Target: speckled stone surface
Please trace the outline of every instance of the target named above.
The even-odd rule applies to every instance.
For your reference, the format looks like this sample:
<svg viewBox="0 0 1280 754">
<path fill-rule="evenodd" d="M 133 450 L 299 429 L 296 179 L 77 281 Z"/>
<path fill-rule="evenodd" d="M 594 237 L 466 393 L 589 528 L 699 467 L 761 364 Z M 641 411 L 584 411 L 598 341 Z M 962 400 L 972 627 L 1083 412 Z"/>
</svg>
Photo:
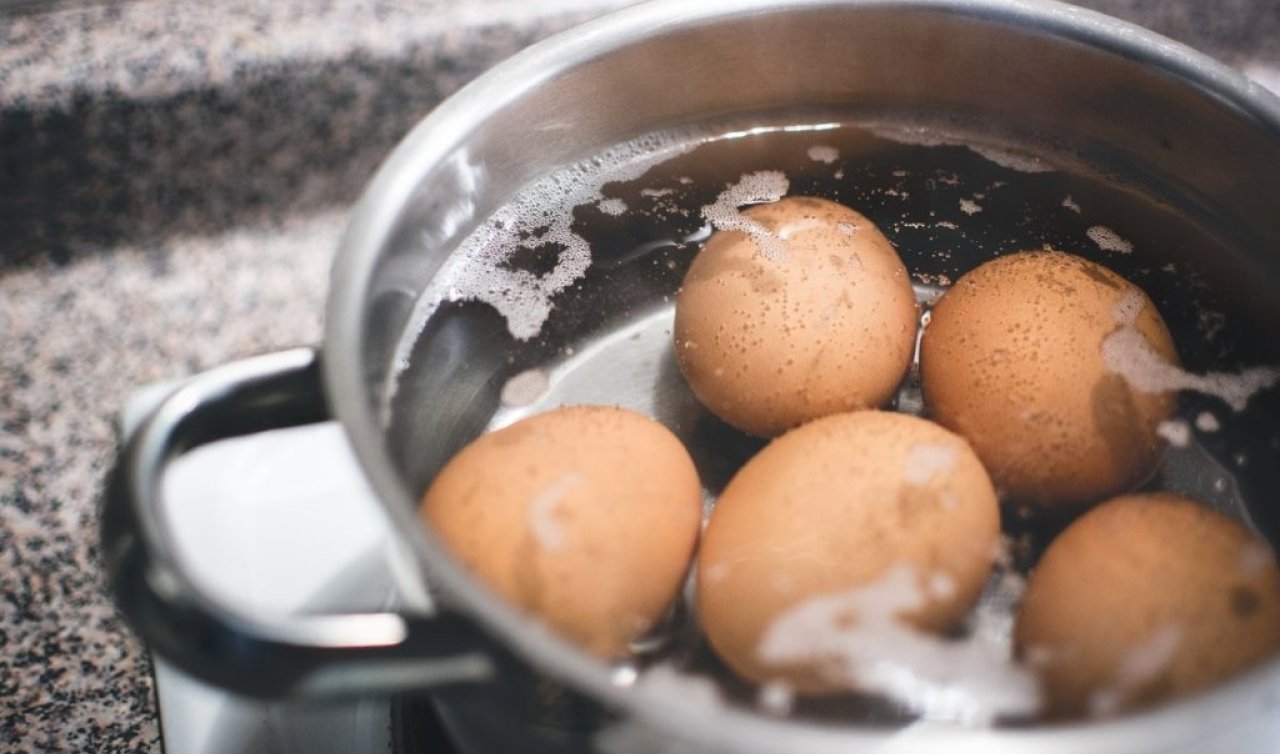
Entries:
<svg viewBox="0 0 1280 754">
<path fill-rule="evenodd" d="M 425 0 L 415 3 L 296 0 L 278 3 L 137 0 L 78 7 L 73 2 L 0 19 L 0 752 L 158 752 L 160 747 L 148 660 L 105 594 L 97 552 L 97 500 L 115 448 L 114 418 L 132 390 L 143 383 L 175 378 L 245 355 L 318 340 L 328 266 L 349 205 L 383 155 L 418 118 L 469 78 L 532 41 L 623 0 Z M 1280 81 L 1280 7 L 1273 1 L 1088 0 L 1087 4 L 1140 20 L 1273 82 Z"/>
</svg>

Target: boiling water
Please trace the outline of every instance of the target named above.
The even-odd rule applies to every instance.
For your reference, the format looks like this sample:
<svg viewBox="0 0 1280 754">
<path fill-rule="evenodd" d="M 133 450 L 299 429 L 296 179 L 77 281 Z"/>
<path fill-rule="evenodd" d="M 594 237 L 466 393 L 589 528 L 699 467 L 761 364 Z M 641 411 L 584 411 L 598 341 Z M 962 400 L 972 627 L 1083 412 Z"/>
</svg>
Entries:
<svg viewBox="0 0 1280 754">
<path fill-rule="evenodd" d="M 1195 199 L 1194 187 L 1169 187 L 1089 161 L 1089 155 L 993 146 L 931 131 L 880 124 L 824 122 L 806 126 L 758 127 L 649 139 L 650 150 L 620 149 L 545 181 L 482 225 L 423 297 L 417 320 L 402 342 L 399 371 L 389 403 L 390 430 L 404 472 L 420 490 L 459 446 L 481 432 L 558 405 L 589 402 L 622 405 L 655 416 L 687 445 L 703 479 L 707 512 L 732 474 L 764 444 L 718 421 L 697 403 L 676 366 L 671 339 L 673 298 L 694 255 L 716 226 L 737 227 L 732 207 L 787 195 L 821 196 L 851 206 L 872 219 L 893 243 L 911 273 L 924 310 L 960 275 L 996 255 L 1046 247 L 1072 252 L 1106 265 L 1143 288 L 1167 320 L 1187 372 L 1231 381 L 1246 368 L 1280 364 L 1279 314 L 1270 294 L 1277 283 L 1250 270 L 1244 240 L 1223 230 L 1230 225 Z M 1160 428 L 1171 443 L 1164 464 L 1145 488 L 1180 492 L 1237 517 L 1275 542 L 1280 522 L 1267 497 L 1280 486 L 1280 390 L 1265 389 L 1278 374 L 1253 371 L 1256 393 L 1238 410 L 1220 398 L 1190 390 L 1182 393 L 1177 418 Z M 688 588 L 666 623 L 636 647 L 639 668 L 659 666 L 713 679 L 721 699 L 802 717 L 894 725 L 923 712 L 913 700 L 858 696 L 800 701 L 738 682 L 705 645 L 696 628 L 694 596 Z M 1020 580 L 1054 532 L 1010 509 L 1004 525 L 1008 550 L 963 634 L 1006 652 Z M 922 411 L 914 368 L 893 403 L 897 411 Z M 637 667 L 619 668 L 618 683 L 635 683 Z M 1210 384 L 1189 376 L 1178 387 Z"/>
</svg>

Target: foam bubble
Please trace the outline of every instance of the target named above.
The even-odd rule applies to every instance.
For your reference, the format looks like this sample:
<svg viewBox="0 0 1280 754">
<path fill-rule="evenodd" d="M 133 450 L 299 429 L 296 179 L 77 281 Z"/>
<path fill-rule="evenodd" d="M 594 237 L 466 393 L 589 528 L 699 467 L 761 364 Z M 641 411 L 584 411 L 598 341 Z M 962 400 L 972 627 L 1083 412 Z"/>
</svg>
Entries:
<svg viewBox="0 0 1280 754">
<path fill-rule="evenodd" d="M 1237 411 L 1243 410 L 1252 396 L 1260 390 L 1271 387 L 1280 380 L 1280 367 L 1253 367 L 1238 373 L 1213 372 L 1200 375 L 1187 372 L 1165 360 L 1150 344 L 1142 334 L 1130 326 L 1124 326 L 1107 336 L 1102 343 L 1102 358 L 1108 370 L 1123 377 L 1133 389 L 1143 392 L 1166 392 L 1190 390 L 1217 397 Z"/>
<path fill-rule="evenodd" d="M 639 672 L 636 666 L 631 662 L 627 661 L 623 661 L 612 667 L 610 673 L 610 681 L 613 685 L 621 687 L 630 687 L 634 685 L 638 678 Z"/>
<path fill-rule="evenodd" d="M 1082 213 L 1082 209 L 1081 207 L 1072 196 L 1068 195 L 1063 200 L 1060 205 L 1078 214 Z"/>
<path fill-rule="evenodd" d="M 761 223 L 742 214 L 738 208 L 746 205 L 779 201 L 786 194 L 790 184 L 785 174 L 779 171 L 759 171 L 743 175 L 739 181 L 725 189 L 712 204 L 704 206 L 701 210 L 701 215 L 719 231 L 738 231 L 747 234 L 763 257 L 775 263 L 784 262 L 789 258 L 789 251 L 784 240 Z"/>
<path fill-rule="evenodd" d="M 934 128 L 896 124 L 881 123 L 868 125 L 868 131 L 881 138 L 903 144 L 928 147 L 951 146 L 961 146 L 997 165 L 1016 172 L 1031 173 L 1053 172 L 1055 168 L 1036 156 L 1009 149 L 974 143 L 969 139 L 949 134 Z"/>
<path fill-rule="evenodd" d="M 960 209 L 967 215 L 971 216 L 982 211 L 983 207 L 976 202 L 970 199 L 961 199 L 959 202 Z"/>
<path fill-rule="evenodd" d="M 550 379 L 545 371 L 536 368 L 523 371 L 509 379 L 504 385 L 500 394 L 500 400 L 503 405 L 509 407 L 519 407 L 531 405 L 544 395 L 550 386 Z"/>
<path fill-rule="evenodd" d="M 671 665 L 666 663 L 653 666 L 640 674 L 634 686 L 636 692 L 669 700 L 678 699 L 680 703 L 694 708 L 711 710 L 722 708 L 725 704 L 717 685 L 711 678 L 682 672 Z"/>
<path fill-rule="evenodd" d="M 1036 713 L 1041 703 L 1037 680 L 1031 672 L 1013 663 L 1006 650 L 981 639 L 949 640 L 919 630 L 898 617 L 925 604 L 920 580 L 914 568 L 899 564 L 870 585 L 805 600 L 780 616 L 766 631 L 757 650 L 760 660 L 768 664 L 805 664 L 834 684 L 883 694 L 928 718 L 950 720 L 970 724 L 989 724 L 1002 716 L 1026 716 Z"/>
<path fill-rule="evenodd" d="M 705 579 L 712 583 L 721 581 L 728 577 L 731 569 L 729 565 L 722 563 L 717 563 L 709 566 L 704 575 Z"/>
<path fill-rule="evenodd" d="M 1113 306 L 1113 316 L 1116 322 L 1129 328 L 1135 324 L 1146 304 L 1146 300 L 1144 294 L 1136 288 L 1127 288 Z"/>
<path fill-rule="evenodd" d="M 471 233 L 448 259 L 418 302 L 409 332 L 417 334 L 440 305 L 447 301 L 479 301 L 491 305 L 505 318 L 510 334 L 520 341 L 536 337 L 553 308 L 553 297 L 581 278 L 591 264 L 592 252 L 587 241 L 572 230 L 572 207 L 594 202 L 605 212 L 619 209 L 619 200 L 603 199 L 599 194 L 601 187 L 610 182 L 633 180 L 658 163 L 693 149 L 700 142 L 697 134 L 662 131 L 608 149 L 594 157 L 530 183 Z M 510 266 L 510 260 L 528 245 L 533 238 L 539 247 L 556 249 L 553 268 L 537 274 Z M 414 338 L 406 338 L 397 357 L 398 369 L 405 369 Z"/>
<path fill-rule="evenodd" d="M 1280 367 L 1253 367 L 1238 373 L 1211 372 L 1201 375 L 1190 373 L 1167 361 L 1134 326 L 1143 305 L 1142 297 L 1137 290 L 1129 290 L 1121 297 L 1113 309 L 1113 316 L 1120 327 L 1103 340 L 1101 350 L 1104 363 L 1108 370 L 1123 377 L 1131 387 L 1142 392 L 1168 392 L 1180 390 L 1191 390 L 1219 398 L 1238 411 L 1243 410 L 1254 393 L 1280 382 Z M 1216 418 L 1204 411 L 1197 420 L 1216 423 Z"/>
<path fill-rule="evenodd" d="M 1125 699 L 1144 684 L 1158 676 L 1174 658 L 1183 638 L 1182 628 L 1174 623 L 1158 628 L 1138 646 L 1131 650 L 1121 662 L 1111 685 L 1092 694 L 1089 700 L 1089 710 L 1092 715 L 1098 716 L 1112 714 L 1117 711 Z"/>
<path fill-rule="evenodd" d="M 1220 312 L 1207 310 L 1202 308 L 1198 313 L 1197 320 L 1197 327 L 1202 337 L 1206 340 L 1214 340 L 1226 325 L 1227 320 L 1225 315 Z"/>
<path fill-rule="evenodd" d="M 955 445 L 935 443 L 915 443 L 908 450 L 903 478 L 906 483 L 913 486 L 924 486 L 938 476 L 948 471 L 953 467 L 958 455 L 958 449 Z"/>
<path fill-rule="evenodd" d="M 761 685 L 757 699 L 758 706 L 763 710 L 771 714 L 782 716 L 789 714 L 792 710 L 795 698 L 794 689 L 787 683 L 774 680 Z"/>
<path fill-rule="evenodd" d="M 948 574 L 941 572 L 935 572 L 929 577 L 928 590 L 933 596 L 940 599 L 948 599 L 955 595 L 957 588 L 955 580 Z"/>
<path fill-rule="evenodd" d="M 624 200 L 617 198 L 609 198 L 598 201 L 596 206 L 605 214 L 613 216 L 619 216 L 626 213 L 628 209 L 627 205 Z"/>
<path fill-rule="evenodd" d="M 1275 557 L 1267 546 L 1258 542 L 1254 542 L 1243 548 L 1240 554 L 1239 568 L 1243 573 L 1251 575 L 1257 574 L 1272 565 Z"/>
<path fill-rule="evenodd" d="M 1100 225 L 1090 227 L 1086 231 L 1086 235 L 1103 251 L 1125 254 L 1132 253 L 1134 247 L 1132 243 L 1124 239 L 1111 229 Z"/>
<path fill-rule="evenodd" d="M 1199 412 L 1195 420 L 1195 427 L 1202 432 L 1209 433 L 1216 432 L 1221 429 L 1221 425 L 1217 417 L 1209 411 Z"/>
<path fill-rule="evenodd" d="M 926 127 L 897 124 L 882 123 L 869 125 L 868 130 L 877 137 L 903 144 L 915 146 L 933 147 L 944 146 L 954 146 L 959 144 L 958 140 L 944 135 L 936 130 Z"/>
<path fill-rule="evenodd" d="M 1000 166 L 1017 172 L 1030 173 L 1054 172 L 1054 168 L 1043 160 L 1035 156 L 1010 150 L 979 145 L 966 144 L 969 149 L 990 161 Z"/>
<path fill-rule="evenodd" d="M 833 146 L 815 145 L 810 147 L 807 151 L 808 156 L 812 161 L 828 164 L 834 163 L 839 157 L 839 151 Z"/>
<path fill-rule="evenodd" d="M 1157 434 L 1164 439 L 1171 445 L 1175 447 L 1185 447 L 1190 444 L 1191 437 L 1190 430 L 1187 424 L 1180 420 L 1175 420 L 1171 421 L 1163 421 L 1158 424 L 1156 430 Z"/>
<path fill-rule="evenodd" d="M 561 549 L 565 545 L 566 531 L 557 516 L 560 505 L 568 494 L 585 480 L 580 474 L 571 473 L 561 477 L 538 493 L 529 504 L 529 529 L 538 545 L 546 550 L 553 551 Z"/>
</svg>

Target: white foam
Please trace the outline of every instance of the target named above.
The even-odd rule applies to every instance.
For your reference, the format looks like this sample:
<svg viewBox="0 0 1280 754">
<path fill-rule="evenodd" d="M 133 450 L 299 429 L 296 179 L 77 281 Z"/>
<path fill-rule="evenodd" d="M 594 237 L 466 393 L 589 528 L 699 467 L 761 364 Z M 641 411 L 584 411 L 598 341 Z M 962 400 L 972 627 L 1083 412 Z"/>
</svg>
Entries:
<svg viewBox="0 0 1280 754">
<path fill-rule="evenodd" d="M 903 478 L 906 483 L 913 486 L 924 486 L 940 474 L 947 472 L 953 467 L 958 456 L 958 449 L 955 445 L 935 443 L 915 443 L 908 450 Z"/>
<path fill-rule="evenodd" d="M 638 693 L 660 697 L 667 700 L 678 699 L 682 705 L 700 709 L 713 710 L 723 708 L 725 703 L 716 682 L 708 677 L 681 672 L 672 665 L 663 663 L 654 666 L 641 673 L 634 687 Z"/>
<path fill-rule="evenodd" d="M 973 641 L 984 641 L 992 647 L 992 651 L 1007 659 L 1012 655 L 1014 625 L 1018 606 L 1023 598 L 1027 584 L 1026 578 L 1012 569 L 1012 564 L 998 561 L 981 597 L 970 618 L 970 635 Z M 1007 560 L 1012 558 L 1006 549 L 1002 557 Z"/>
<path fill-rule="evenodd" d="M 1126 289 L 1113 306 L 1113 317 L 1118 324 L 1127 327 L 1133 327 L 1146 305 L 1145 295 L 1139 290 L 1131 287 Z"/>
<path fill-rule="evenodd" d="M 1195 427 L 1202 432 L 1209 433 L 1216 432 L 1221 429 L 1221 425 L 1217 417 L 1209 411 L 1199 412 L 1195 420 Z"/>
<path fill-rule="evenodd" d="M 970 199 L 961 199 L 959 202 L 960 209 L 967 215 L 971 216 L 982 211 L 983 207 L 976 202 Z"/>
<path fill-rule="evenodd" d="M 1133 252 L 1133 244 L 1120 236 L 1115 231 L 1105 226 L 1097 225 L 1086 229 L 1086 234 L 1101 250 L 1115 253 L 1128 254 Z"/>
<path fill-rule="evenodd" d="M 1116 675 L 1111 685 L 1092 694 L 1089 700 L 1089 712 L 1096 716 L 1113 714 L 1131 693 L 1140 689 L 1142 685 L 1158 676 L 1174 658 L 1182 641 L 1183 633 L 1180 625 L 1170 624 L 1158 629 L 1125 656 L 1117 669 Z"/>
<path fill-rule="evenodd" d="M 1250 575 L 1255 575 L 1274 564 L 1274 556 L 1270 548 L 1260 542 L 1253 542 L 1244 547 L 1240 554 L 1239 565 L 1240 572 Z"/>
<path fill-rule="evenodd" d="M 731 569 L 729 565 L 722 563 L 717 563 L 709 566 L 704 573 L 704 578 L 710 583 L 716 583 L 722 581 L 727 578 Z"/>
<path fill-rule="evenodd" d="M 1076 200 L 1072 196 L 1068 195 L 1063 200 L 1060 205 L 1078 214 L 1082 213 L 1082 209 Z"/>
<path fill-rule="evenodd" d="M 793 688 L 785 682 L 776 680 L 767 682 L 761 686 L 757 698 L 757 704 L 762 710 L 774 715 L 785 716 L 791 712 L 794 704 L 795 693 Z"/>
<path fill-rule="evenodd" d="M 949 640 L 923 632 L 900 619 L 901 614 L 920 608 L 926 602 L 916 570 L 906 565 L 896 565 L 876 581 L 863 587 L 812 598 L 788 610 L 767 629 L 758 647 L 758 659 L 769 665 L 806 665 L 837 686 L 883 694 L 928 718 L 987 725 L 1004 716 L 1033 715 L 1040 707 L 1040 693 L 1034 674 L 1012 662 L 1006 649 L 981 640 Z"/>
<path fill-rule="evenodd" d="M 831 164 L 839 159 L 839 151 L 833 146 L 815 145 L 810 147 L 807 151 L 808 157 L 813 161 L 827 164 Z"/>
<path fill-rule="evenodd" d="M 701 210 L 701 215 L 719 231 L 739 231 L 747 234 L 763 257 L 775 263 L 784 262 L 789 258 L 789 251 L 784 240 L 761 223 L 742 214 L 738 209 L 743 206 L 778 201 L 786 194 L 790 184 L 785 174 L 779 171 L 760 171 L 743 175 L 737 183 L 732 184 L 722 192 L 712 204 L 704 206 Z"/>
<path fill-rule="evenodd" d="M 1123 377 L 1131 387 L 1142 392 L 1164 392 L 1191 390 L 1219 398 L 1238 411 L 1244 409 L 1253 394 L 1280 382 L 1280 367 L 1254 367 L 1238 373 L 1213 372 L 1202 375 L 1190 373 L 1170 363 L 1152 347 L 1145 337 L 1134 327 L 1145 303 L 1143 295 L 1135 288 L 1124 293 L 1113 307 L 1113 317 L 1121 327 L 1103 339 L 1101 348 L 1103 361 L 1108 370 Z M 1197 426 L 1203 421 L 1208 427 L 1218 419 L 1204 411 L 1197 419 Z"/>
<path fill-rule="evenodd" d="M 597 201 L 597 206 L 602 213 L 613 216 L 619 216 L 627 212 L 628 207 L 624 200 L 617 198 L 608 198 Z"/>
<path fill-rule="evenodd" d="M 1035 156 L 1005 149 L 980 145 L 966 144 L 969 149 L 990 161 L 1000 166 L 1017 172 L 1030 173 L 1037 173 L 1054 172 L 1054 168 L 1043 160 Z"/>
<path fill-rule="evenodd" d="M 931 128 L 891 123 L 869 124 L 868 130 L 877 137 L 902 144 L 927 147 L 950 146 L 962 145 L 960 141 Z"/>
<path fill-rule="evenodd" d="M 1156 430 L 1157 434 L 1164 439 L 1171 445 L 1175 447 L 1185 447 L 1189 445 L 1191 440 L 1190 428 L 1184 421 L 1178 420 L 1163 421 L 1158 424 Z"/>
<path fill-rule="evenodd" d="M 478 301 L 491 305 L 505 318 L 510 334 L 520 341 L 537 336 L 553 308 L 553 297 L 585 275 L 593 255 L 587 241 L 572 230 L 572 207 L 598 201 L 603 211 L 616 207 L 598 195 L 605 183 L 636 179 L 652 166 L 693 149 L 704 136 L 692 133 L 662 132 L 609 148 L 600 154 L 531 183 L 472 232 L 451 254 L 417 303 L 409 328 L 397 354 L 397 373 L 406 368 L 411 347 L 433 313 L 445 302 Z M 558 248 L 552 268 L 539 275 L 510 265 L 517 253 L 531 245 Z"/>
<path fill-rule="evenodd" d="M 530 531 L 538 545 L 545 550 L 554 551 L 562 549 L 565 543 L 566 533 L 564 526 L 558 519 L 559 508 L 567 495 L 584 481 L 583 477 L 575 472 L 561 477 L 538 493 L 530 502 L 528 510 Z"/>
<path fill-rule="evenodd" d="M 1280 367 L 1253 367 L 1238 373 L 1213 372 L 1199 375 L 1188 372 L 1168 362 L 1151 345 L 1143 335 L 1131 326 L 1124 326 L 1107 336 L 1101 346 L 1103 360 L 1108 370 L 1123 377 L 1134 390 L 1152 393 L 1191 390 L 1219 398 L 1238 411 L 1244 409 L 1252 396 L 1260 390 L 1271 387 L 1280 380 Z"/>
<path fill-rule="evenodd" d="M 1223 313 L 1200 308 L 1197 318 L 1197 327 L 1202 337 L 1206 340 L 1213 340 L 1221 331 L 1226 326 L 1227 318 Z"/>
<path fill-rule="evenodd" d="M 928 584 L 928 590 L 933 597 L 940 599 L 949 599 L 955 595 L 957 588 L 955 581 L 949 574 L 941 572 L 935 572 L 929 577 Z"/>
<path fill-rule="evenodd" d="M 1032 155 L 1009 149 L 974 143 L 972 140 L 949 134 L 934 128 L 881 123 L 868 125 L 868 130 L 878 137 L 903 144 L 928 147 L 951 146 L 962 146 L 995 164 L 1013 171 L 1027 173 L 1053 172 L 1055 168 L 1043 160 Z"/>
<path fill-rule="evenodd" d="M 510 378 L 504 385 L 500 394 L 500 402 L 507 407 L 519 407 L 531 405 L 537 401 L 546 393 L 550 386 L 550 379 L 548 374 L 543 370 L 535 368 L 526 370 Z"/>
</svg>

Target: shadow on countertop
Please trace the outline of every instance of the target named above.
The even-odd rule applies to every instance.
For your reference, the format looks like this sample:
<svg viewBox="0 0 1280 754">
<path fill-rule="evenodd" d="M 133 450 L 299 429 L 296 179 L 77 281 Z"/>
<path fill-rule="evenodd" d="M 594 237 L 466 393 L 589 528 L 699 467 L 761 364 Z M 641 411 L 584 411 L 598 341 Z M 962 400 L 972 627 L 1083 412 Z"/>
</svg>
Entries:
<svg viewBox="0 0 1280 754">
<path fill-rule="evenodd" d="M 237 76 L 227 85 L 191 88 L 160 99 L 136 99 L 116 93 L 78 94 L 68 102 L 49 107 L 23 105 L 0 109 L 0 266 L 13 267 L 46 260 L 61 263 L 124 243 L 145 244 L 178 234 L 207 234 L 353 202 L 381 160 L 410 128 L 445 97 L 498 60 L 532 41 L 527 31 L 498 27 L 428 47 L 422 45 L 395 59 L 356 54 L 341 60 L 291 62 Z"/>
</svg>

